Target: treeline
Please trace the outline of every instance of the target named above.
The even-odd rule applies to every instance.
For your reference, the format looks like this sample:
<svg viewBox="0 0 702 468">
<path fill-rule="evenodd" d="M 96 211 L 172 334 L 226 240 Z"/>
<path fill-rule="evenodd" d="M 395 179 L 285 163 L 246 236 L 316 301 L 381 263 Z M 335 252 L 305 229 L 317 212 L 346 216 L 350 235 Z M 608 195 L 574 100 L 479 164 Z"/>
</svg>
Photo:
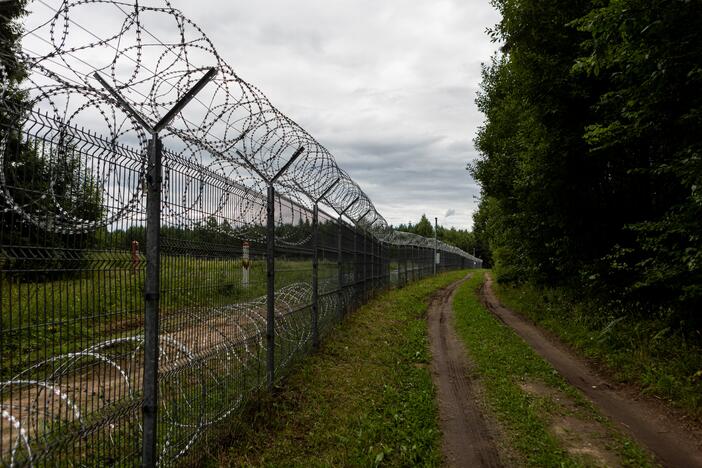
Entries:
<svg viewBox="0 0 702 468">
<path fill-rule="evenodd" d="M 241 252 L 241 244 L 246 240 L 260 248 L 265 244 L 266 230 L 264 225 L 234 226 L 227 220 L 218 221 L 212 216 L 203 221 L 196 222 L 188 226 L 174 226 L 162 225 L 160 229 L 162 252 L 169 253 L 171 250 L 191 255 L 216 256 L 223 252 Z M 131 250 L 133 241 L 138 242 L 140 251 L 145 251 L 146 243 L 146 226 L 132 226 L 126 229 L 105 230 L 101 233 L 97 244 L 99 248 Z M 301 219 L 294 223 L 284 223 L 276 224 L 275 235 L 280 242 L 298 245 L 302 248 L 311 248 L 312 225 L 308 219 Z M 320 237 L 326 239 L 335 238 L 338 228 L 336 221 L 328 220 L 319 223 Z"/>
<path fill-rule="evenodd" d="M 476 102 L 487 118 L 475 141 L 482 157 L 468 168 L 482 187 L 482 200 L 474 221 L 477 244 L 489 248 L 500 281 L 534 281 L 544 285 L 564 287 L 608 301 L 622 301 L 633 311 L 644 314 L 664 314 L 674 321 L 702 321 L 702 44 L 702 2 L 685 0 L 494 0 L 503 18 L 489 34 L 502 48 L 483 72 L 482 90 Z"/>
<path fill-rule="evenodd" d="M 437 239 L 457 247 L 472 255 L 474 250 L 479 259 L 483 253 L 477 247 L 474 235 L 471 231 L 453 228 L 446 228 L 439 225 L 436 230 L 437 232 Z M 424 213 L 416 224 L 409 223 L 407 224 L 401 224 L 393 229 L 399 231 L 408 232 L 430 238 L 434 238 L 434 228 L 432 224 L 428 219 Z"/>
</svg>

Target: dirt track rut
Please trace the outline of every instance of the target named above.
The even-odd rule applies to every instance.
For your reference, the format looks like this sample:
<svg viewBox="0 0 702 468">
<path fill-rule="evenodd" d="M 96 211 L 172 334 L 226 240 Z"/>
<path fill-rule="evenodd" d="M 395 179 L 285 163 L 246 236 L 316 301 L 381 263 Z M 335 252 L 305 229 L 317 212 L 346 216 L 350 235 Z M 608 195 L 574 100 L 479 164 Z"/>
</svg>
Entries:
<svg viewBox="0 0 702 468">
<path fill-rule="evenodd" d="M 498 467 L 502 465 L 490 431 L 478 404 L 469 373 L 469 363 L 465 349 L 454 331 L 452 323 L 453 311 L 452 305 L 454 296 L 458 287 L 464 280 L 454 283 L 434 296 L 428 309 L 428 320 L 430 343 L 432 358 L 431 370 L 433 380 L 437 390 L 441 428 L 443 435 L 442 449 L 447 467 Z"/>
<path fill-rule="evenodd" d="M 484 305 L 500 320 L 515 331 L 535 351 L 547 361 L 572 385 L 579 389 L 607 416 L 642 445 L 648 448 L 664 466 L 685 468 L 702 467 L 702 436 L 698 433 L 694 433 L 684 427 L 672 416 L 656 406 L 617 389 L 600 376 L 585 362 L 574 355 L 563 345 L 545 334 L 537 327 L 519 315 L 501 305 L 491 289 L 492 278 L 488 277 L 481 290 L 481 299 Z"/>
</svg>

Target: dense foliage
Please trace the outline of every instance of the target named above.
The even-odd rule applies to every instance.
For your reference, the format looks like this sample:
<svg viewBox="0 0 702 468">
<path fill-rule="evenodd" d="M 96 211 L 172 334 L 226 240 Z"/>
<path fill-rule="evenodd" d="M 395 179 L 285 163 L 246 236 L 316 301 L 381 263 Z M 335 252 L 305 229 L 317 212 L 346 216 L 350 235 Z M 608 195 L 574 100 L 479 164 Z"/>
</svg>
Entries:
<svg viewBox="0 0 702 468">
<path fill-rule="evenodd" d="M 13 0 L 0 3 L 0 96 L 2 100 L 0 107 L 0 125 L 5 125 L 8 121 L 7 108 L 17 108 L 26 99 L 17 86 L 26 76 L 26 71 L 22 63 L 17 59 L 18 55 L 19 42 L 21 35 L 21 26 L 18 20 L 26 13 L 26 6 L 27 0 Z"/>
<path fill-rule="evenodd" d="M 484 70 L 482 89 L 477 101 L 487 120 L 475 140 L 482 157 L 469 169 L 482 186 L 482 200 L 475 218 L 476 243 L 489 246 L 502 281 L 530 280 L 553 286 L 565 286 L 606 300 L 621 299 L 641 313 L 652 314 L 665 309 L 670 318 L 699 321 L 702 302 L 702 125 L 702 2 L 691 0 L 493 0 L 503 19 L 490 34 L 503 48 Z"/>
</svg>

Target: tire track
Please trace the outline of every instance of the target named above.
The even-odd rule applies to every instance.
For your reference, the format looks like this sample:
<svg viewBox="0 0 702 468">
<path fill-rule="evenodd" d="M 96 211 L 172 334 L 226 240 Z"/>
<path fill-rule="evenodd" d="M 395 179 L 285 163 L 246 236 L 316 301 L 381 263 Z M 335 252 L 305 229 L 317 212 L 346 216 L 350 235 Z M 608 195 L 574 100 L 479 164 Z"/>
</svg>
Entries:
<svg viewBox="0 0 702 468">
<path fill-rule="evenodd" d="M 553 366 L 569 384 L 581 390 L 599 410 L 643 446 L 649 449 L 663 466 L 687 468 L 702 467 L 702 435 L 687 430 L 670 414 L 642 400 L 637 400 L 621 391 L 616 390 L 614 386 L 601 377 L 585 362 L 566 348 L 563 344 L 545 334 L 536 326 L 518 314 L 502 306 L 492 290 L 492 278 L 487 274 L 486 281 L 480 291 L 481 301 L 488 310 L 507 326 L 514 330 L 533 350 Z"/>
<path fill-rule="evenodd" d="M 469 364 L 465 348 L 457 336 L 452 326 L 453 308 L 453 299 L 458 288 L 467 278 L 456 282 L 442 290 L 433 297 L 428 310 L 428 324 L 432 361 L 431 365 L 432 377 L 437 390 L 441 431 L 443 435 L 442 448 L 446 465 L 452 467 L 498 467 L 502 466 L 498 452 L 486 421 L 477 403 L 474 389 L 469 374 Z"/>
</svg>

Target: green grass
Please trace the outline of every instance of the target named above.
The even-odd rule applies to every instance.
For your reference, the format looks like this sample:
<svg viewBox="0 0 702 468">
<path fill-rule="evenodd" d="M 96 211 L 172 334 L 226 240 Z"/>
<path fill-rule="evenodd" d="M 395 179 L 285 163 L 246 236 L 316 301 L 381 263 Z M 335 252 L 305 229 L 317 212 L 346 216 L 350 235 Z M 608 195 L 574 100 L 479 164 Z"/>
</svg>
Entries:
<svg viewBox="0 0 702 468">
<path fill-rule="evenodd" d="M 462 277 L 466 272 L 454 272 L 416 282 L 402 289 L 385 292 L 352 314 L 326 338 L 321 350 L 303 361 L 272 397 L 256 408 L 251 408 L 229 427 L 202 462 L 212 466 L 358 466 L 438 466 L 441 462 L 435 396 L 428 366 L 429 360 L 427 331 L 425 315 L 429 298 L 437 290 Z"/>
<path fill-rule="evenodd" d="M 143 326 L 143 300 L 144 272 L 142 267 L 133 273 L 129 265 L 117 254 L 111 259 L 95 253 L 90 269 L 77 278 L 39 282 L 2 279 L 0 283 L 0 294 L 2 342 L 0 353 L 3 363 L 0 369 L 0 376 L 10 377 L 35 362 L 51 356 L 82 349 L 100 341 L 127 334 L 140 334 Z M 177 315 L 185 308 L 208 308 L 240 302 L 263 296 L 266 291 L 265 261 L 255 261 L 251 266 L 249 288 L 244 288 L 241 283 L 241 265 L 239 259 L 209 259 L 184 256 L 161 256 L 161 313 L 164 320 L 170 315 Z M 312 274 L 311 261 L 278 259 L 276 263 L 276 288 L 296 282 L 310 282 Z M 319 262 L 320 289 L 324 291 L 325 279 L 331 279 L 336 284 L 336 263 Z"/>
<path fill-rule="evenodd" d="M 527 466 L 578 466 L 587 465 L 589 461 L 572 457 L 549 430 L 549 419 L 561 410 L 548 398 L 537 397 L 525 391 L 520 384 L 538 382 L 563 393 L 575 403 L 578 417 L 600 422 L 608 428 L 611 434 L 610 443 L 625 465 L 634 466 L 648 466 L 649 462 L 643 452 L 629 440 L 613 431 L 610 424 L 594 410 L 590 404 L 573 388 L 568 385 L 551 366 L 533 352 L 529 346 L 510 329 L 497 320 L 483 307 L 478 298 L 477 291 L 484 280 L 484 272 L 479 272 L 460 287 L 454 301 L 455 321 L 457 333 L 466 345 L 467 351 L 484 386 L 487 402 L 499 422 L 505 429 L 508 444 L 517 452 Z"/>
<path fill-rule="evenodd" d="M 558 336 L 579 352 L 598 363 L 603 364 L 612 376 L 620 382 L 632 383 L 642 388 L 644 392 L 669 401 L 686 411 L 698 420 L 702 420 L 702 335 L 695 340 L 671 329 L 664 321 L 631 316 L 612 310 L 604 310 L 592 304 L 574 302 L 562 291 L 555 289 L 541 289 L 532 285 L 508 286 L 497 284 L 495 291 L 502 302 Z"/>
</svg>

